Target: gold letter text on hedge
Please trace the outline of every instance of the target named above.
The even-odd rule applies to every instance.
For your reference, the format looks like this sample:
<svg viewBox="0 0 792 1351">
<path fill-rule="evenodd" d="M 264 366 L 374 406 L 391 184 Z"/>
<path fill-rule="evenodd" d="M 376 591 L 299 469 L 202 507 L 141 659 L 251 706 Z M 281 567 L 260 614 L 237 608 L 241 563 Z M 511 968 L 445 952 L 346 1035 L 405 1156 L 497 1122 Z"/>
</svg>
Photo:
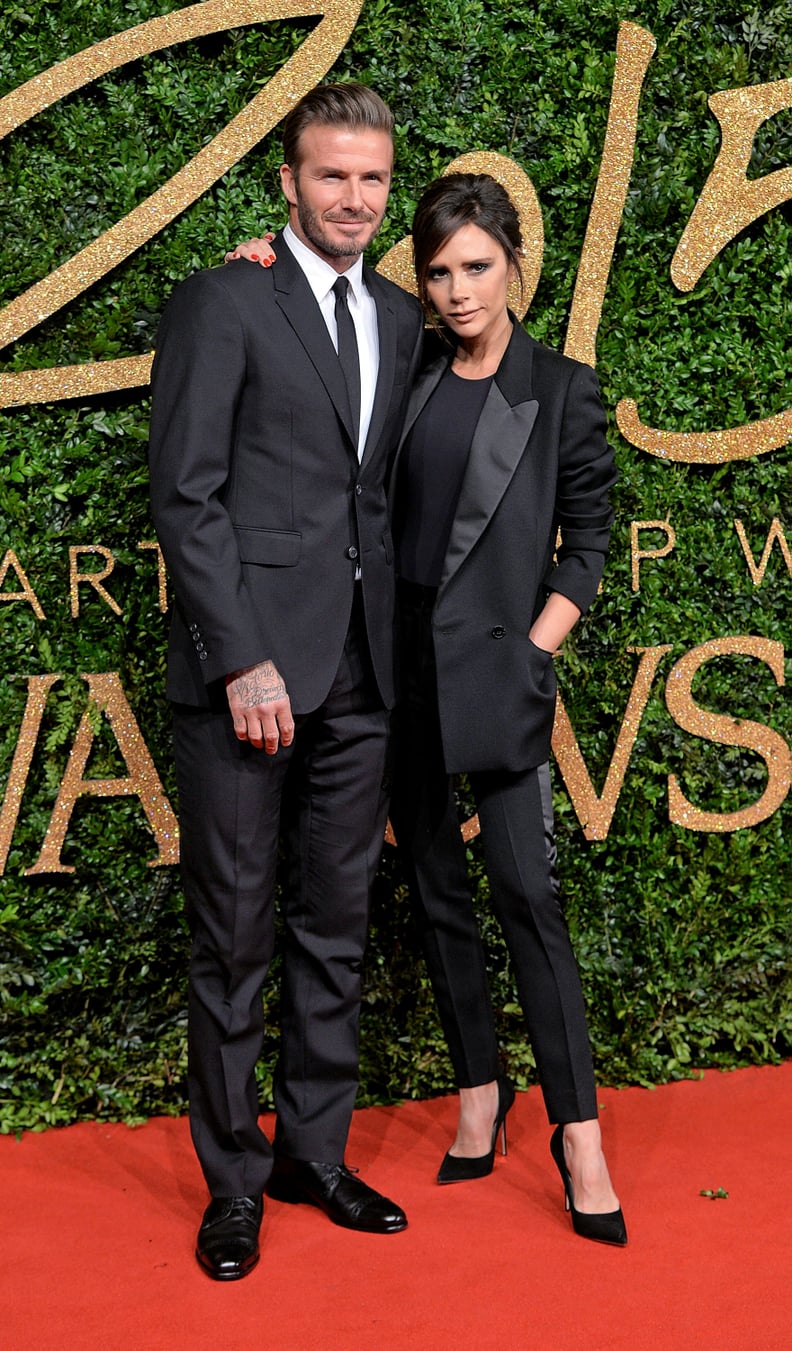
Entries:
<svg viewBox="0 0 792 1351">
<path fill-rule="evenodd" d="M 74 806 L 80 796 L 138 796 L 160 851 L 150 867 L 178 862 L 178 829 L 174 815 L 117 673 L 83 674 L 89 688 L 89 701 L 77 730 L 38 859 L 27 875 L 75 871 L 60 858 Z M 715 743 L 751 749 L 764 760 L 769 775 L 765 791 L 754 804 L 733 813 L 702 812 L 685 799 L 675 775 L 668 782 L 669 820 L 690 830 L 722 833 L 757 825 L 778 810 L 792 786 L 792 752 L 782 736 L 762 724 L 708 712 L 693 701 L 692 682 L 699 668 L 712 657 L 746 654 L 769 664 L 779 686 L 784 686 L 783 649 L 780 643 L 754 636 L 736 636 L 706 642 L 684 655 L 673 667 L 666 684 L 666 705 L 675 722 L 685 731 Z M 668 643 L 627 649 L 640 658 L 601 794 L 596 790 L 562 699 L 558 698 L 552 745 L 559 770 L 586 838 L 597 842 L 607 838 L 660 661 L 672 648 Z M 4 870 L 41 727 L 48 694 L 61 675 L 29 676 L 27 700 L 7 786 L 0 810 L 0 876 Z M 122 779 L 91 779 L 83 776 L 96 733 L 97 714 L 105 713 L 130 775 Z M 466 820 L 461 831 L 466 842 L 479 833 L 478 817 Z M 396 842 L 389 825 L 386 841 Z"/>
<path fill-rule="evenodd" d="M 303 0 L 208 0 L 148 21 L 70 57 L 0 100 L 0 138 L 71 92 L 136 58 L 189 38 L 268 20 L 322 15 L 321 22 L 260 94 L 176 175 L 108 231 L 0 311 L 0 347 L 17 339 L 85 290 L 162 229 L 248 152 L 329 69 L 355 27 L 363 0 L 328 0 L 322 5 Z M 792 79 L 712 94 L 709 105 L 722 127 L 723 144 L 675 253 L 670 275 L 679 288 L 689 291 L 710 261 L 747 225 L 792 196 L 792 167 L 751 182 L 745 175 L 756 131 L 769 117 L 792 104 Z M 619 26 L 610 110 L 598 180 L 580 260 L 565 351 L 593 365 L 601 311 L 633 161 L 641 89 L 656 43 L 651 32 L 627 21 Z M 742 427 L 692 433 L 657 430 L 642 423 L 634 399 L 621 399 L 615 412 L 621 434 L 633 445 L 665 460 L 713 464 L 748 458 L 785 445 L 792 436 L 792 408 Z M 48 370 L 0 373 L 0 407 L 84 396 L 147 383 L 151 356 L 140 356 Z M 543 243 L 541 216 L 533 185 L 517 164 L 493 153 L 478 152 L 456 160 L 449 168 L 491 172 L 516 193 L 526 237 L 526 298 L 534 294 L 541 266 Z M 380 270 L 413 290 L 409 240 L 403 240 L 382 261 Z"/>
<path fill-rule="evenodd" d="M 319 24 L 259 94 L 183 168 L 139 206 L 69 260 L 0 311 L 0 348 L 19 338 L 83 292 L 150 239 L 205 192 L 279 122 L 299 98 L 317 84 L 340 54 L 360 15 L 362 0 L 207 0 L 167 15 L 152 19 L 73 55 L 0 99 L 0 139 L 69 93 L 130 62 L 175 43 L 229 29 L 277 19 L 322 16 Z M 0 374 L 0 407 L 77 397 L 147 384 L 152 357 L 139 356 L 76 366 Z"/>
<path fill-rule="evenodd" d="M 792 553 L 779 518 L 774 516 L 758 565 L 755 559 L 742 521 L 735 518 L 734 524 L 748 567 L 754 586 L 759 587 L 763 583 L 773 544 L 777 540 L 789 574 L 792 575 Z"/>
<path fill-rule="evenodd" d="M 669 818 L 675 824 L 694 831 L 729 832 L 758 824 L 772 815 L 781 805 L 789 792 L 792 775 L 792 755 L 786 742 L 778 733 L 759 723 L 710 712 L 696 704 L 692 695 L 692 682 L 699 669 L 707 661 L 718 656 L 747 655 L 766 663 L 770 668 L 779 687 L 784 685 L 784 650 L 781 643 L 754 636 L 734 636 L 709 641 L 695 648 L 678 661 L 670 673 L 666 686 L 666 704 L 673 718 L 683 730 L 715 743 L 750 749 L 763 759 L 767 768 L 768 780 L 764 792 L 756 802 L 746 808 L 729 813 L 716 813 L 698 809 L 685 798 L 676 775 L 670 775 L 668 781 Z"/>
<path fill-rule="evenodd" d="M 708 103 L 722 129 L 722 143 L 714 165 L 681 238 L 671 264 L 671 276 L 680 291 L 691 291 L 710 262 L 741 230 L 792 196 L 792 166 L 753 181 L 746 176 L 755 135 L 761 124 L 771 116 L 792 106 L 792 78 L 763 85 L 719 92 L 711 96 Z M 784 446 L 792 437 L 792 409 L 741 427 L 697 433 L 678 433 L 650 428 L 641 422 L 635 401 L 622 399 L 616 407 L 616 418 L 621 433 L 631 444 L 663 459 L 693 463 L 717 463 L 746 459 Z"/>
<path fill-rule="evenodd" d="M 562 700 L 558 698 L 553 732 L 552 749 L 585 837 L 590 840 L 603 840 L 607 837 L 650 691 L 660 660 L 670 650 L 670 645 L 659 645 L 654 647 L 629 649 L 641 657 L 601 796 L 597 794 L 577 742 L 574 730 Z"/>
<path fill-rule="evenodd" d="M 47 873 L 74 873 L 74 867 L 62 863 L 60 855 L 74 808 L 79 796 L 90 795 L 103 797 L 138 796 L 157 844 L 158 855 L 148 866 L 160 866 L 178 862 L 178 829 L 175 817 L 117 674 L 84 674 L 89 690 L 89 704 L 81 718 L 38 860 L 26 871 L 28 875 Z M 45 701 L 50 688 L 60 678 L 58 674 L 30 679 L 27 706 L 0 820 L 0 864 L 4 865 L 41 722 Z M 130 773 L 127 778 L 93 779 L 84 777 L 85 767 L 96 735 L 95 722 L 97 711 L 105 714 Z"/>
</svg>

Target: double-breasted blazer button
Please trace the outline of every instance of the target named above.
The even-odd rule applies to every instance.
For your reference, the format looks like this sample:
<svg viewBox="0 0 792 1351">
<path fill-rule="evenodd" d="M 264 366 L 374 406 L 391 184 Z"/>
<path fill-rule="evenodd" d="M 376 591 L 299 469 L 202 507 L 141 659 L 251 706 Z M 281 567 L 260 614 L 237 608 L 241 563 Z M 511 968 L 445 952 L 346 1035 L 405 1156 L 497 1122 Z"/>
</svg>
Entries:
<svg viewBox="0 0 792 1351">
<path fill-rule="evenodd" d="M 495 625 L 491 631 L 491 636 L 495 639 L 502 639 L 506 633 L 505 627 L 501 625 Z"/>
<path fill-rule="evenodd" d="M 353 544 L 347 548 L 346 553 L 347 558 L 351 560 L 357 560 L 359 553 L 358 549 Z"/>
</svg>

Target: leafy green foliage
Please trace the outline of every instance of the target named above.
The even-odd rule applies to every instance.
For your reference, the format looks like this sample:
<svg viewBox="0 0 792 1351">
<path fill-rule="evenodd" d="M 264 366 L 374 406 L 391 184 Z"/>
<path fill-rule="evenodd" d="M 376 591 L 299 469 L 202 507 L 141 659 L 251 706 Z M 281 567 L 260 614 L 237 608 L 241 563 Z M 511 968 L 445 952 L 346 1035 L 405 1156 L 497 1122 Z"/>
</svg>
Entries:
<svg viewBox="0 0 792 1351">
<path fill-rule="evenodd" d="M 510 155 L 529 173 L 541 201 L 546 239 L 542 276 L 528 324 L 537 338 L 561 348 L 606 127 L 619 21 L 640 22 L 658 39 L 642 93 L 635 163 L 598 338 L 598 371 L 608 409 L 633 396 L 646 423 L 675 430 L 730 427 L 792 405 L 789 372 L 790 217 L 788 204 L 761 218 L 726 247 L 687 296 L 670 282 L 669 262 L 718 150 L 719 128 L 706 103 L 711 92 L 785 78 L 791 65 L 785 5 L 745 6 L 711 0 L 513 0 L 437 0 L 423 9 L 401 0 L 366 0 L 358 25 L 330 75 L 369 82 L 392 104 L 397 120 L 397 178 L 375 258 L 406 234 L 420 189 L 458 154 L 480 148 Z M 26 602 L 0 604 L 5 678 L 0 685 L 0 784 L 10 773 L 31 674 L 62 673 L 49 696 L 5 871 L 0 902 L 0 1129 L 36 1128 L 89 1116 L 130 1119 L 184 1109 L 184 990 L 188 943 L 176 870 L 147 867 L 156 849 L 136 798 L 80 799 L 62 853 L 73 873 L 32 876 L 87 695 L 81 672 L 117 671 L 170 798 L 175 801 L 163 691 L 165 618 L 159 612 L 155 557 L 137 546 L 152 539 L 145 462 L 147 397 L 139 392 L 0 413 L 0 547 L 14 549 L 46 614 L 40 621 Z M 593 781 L 601 792 L 638 661 L 629 648 L 669 643 L 641 722 L 608 840 L 587 844 L 560 776 L 556 776 L 557 835 L 569 918 L 587 997 L 597 1072 L 606 1083 L 655 1083 L 706 1066 L 771 1061 L 790 1050 L 790 844 L 783 809 L 753 829 L 707 836 L 669 825 L 668 774 L 698 808 L 736 811 L 759 799 L 768 778 L 760 756 L 684 734 L 667 711 L 662 691 L 674 661 L 708 639 L 742 633 L 788 642 L 789 575 L 777 544 L 760 588 L 753 584 L 733 525 L 741 519 L 757 559 L 774 516 L 788 521 L 788 452 L 716 468 L 659 462 L 628 446 L 611 423 L 620 469 L 612 550 L 603 594 L 558 661 L 561 688 Z M 0 298 L 4 303 L 62 263 L 148 196 L 247 104 L 316 24 L 302 19 L 239 29 L 167 50 L 118 70 L 43 112 L 0 144 Z M 2 353 L 9 370 L 148 352 L 166 295 L 191 269 L 219 263 L 228 245 L 283 219 L 276 131 L 149 244 L 81 297 Z M 417 946 L 407 891 L 395 851 L 386 846 L 375 893 L 363 1021 L 362 1102 L 448 1089 L 452 1076 Z M 180 6 L 179 0 L 76 0 L 56 6 L 28 0 L 6 5 L 0 25 L 0 90 L 7 91 L 95 41 Z M 700 706 L 792 734 L 789 710 L 768 668 L 750 657 L 708 662 L 693 685 Z M 521 1087 L 536 1080 L 502 940 L 490 912 L 481 849 L 473 840 L 469 852 L 505 1059 Z M 95 544 L 112 550 L 116 565 L 103 584 L 122 610 L 118 617 L 89 585 L 79 586 L 79 615 L 71 616 L 68 550 Z M 641 565 L 639 592 L 631 591 L 630 521 L 669 520 L 678 534 L 673 553 Z M 748 175 L 761 177 L 792 164 L 792 115 L 770 118 L 757 133 Z M 101 720 L 86 773 L 95 778 L 126 774 L 114 738 Z M 261 1095 L 268 1100 L 277 1041 L 277 971 L 266 992 L 268 1036 L 261 1068 Z M 81 555 L 84 572 L 105 561 Z M 461 815 L 474 809 L 462 785 Z M 20 589 L 12 571 L 3 590 Z"/>
</svg>

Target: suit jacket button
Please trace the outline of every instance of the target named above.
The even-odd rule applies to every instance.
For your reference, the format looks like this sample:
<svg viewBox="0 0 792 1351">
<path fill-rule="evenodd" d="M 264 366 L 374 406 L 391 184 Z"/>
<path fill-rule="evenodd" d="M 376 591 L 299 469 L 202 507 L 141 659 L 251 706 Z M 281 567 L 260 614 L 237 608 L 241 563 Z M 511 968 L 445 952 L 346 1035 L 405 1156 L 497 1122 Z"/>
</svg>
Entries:
<svg viewBox="0 0 792 1351">
<path fill-rule="evenodd" d="M 351 560 L 357 560 L 359 553 L 358 549 L 354 545 L 347 547 L 346 554 L 347 558 Z"/>
<path fill-rule="evenodd" d="M 502 639 L 506 633 L 505 627 L 501 625 L 495 625 L 491 631 L 491 636 L 495 639 Z"/>
<path fill-rule="evenodd" d="M 360 484 L 356 484 L 355 488 L 355 492 L 357 496 L 362 495 L 363 489 Z"/>
</svg>

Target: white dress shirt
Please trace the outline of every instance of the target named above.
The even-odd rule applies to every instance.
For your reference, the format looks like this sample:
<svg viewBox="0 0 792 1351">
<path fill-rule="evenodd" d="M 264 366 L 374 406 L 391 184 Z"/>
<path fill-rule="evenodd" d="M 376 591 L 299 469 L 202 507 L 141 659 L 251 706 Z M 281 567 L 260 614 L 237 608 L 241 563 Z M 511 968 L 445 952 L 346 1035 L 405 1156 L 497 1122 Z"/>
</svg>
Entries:
<svg viewBox="0 0 792 1351">
<path fill-rule="evenodd" d="M 334 346 L 338 350 L 337 328 L 335 316 L 335 298 L 332 288 L 339 275 L 345 275 L 349 284 L 347 295 L 349 309 L 355 328 L 360 363 L 361 399 L 358 445 L 358 458 L 362 459 L 372 415 L 379 362 L 379 348 L 376 305 L 363 280 L 363 259 L 360 255 L 348 270 L 341 274 L 304 244 L 287 223 L 283 232 L 284 239 L 302 270 L 318 303 Z"/>
</svg>

